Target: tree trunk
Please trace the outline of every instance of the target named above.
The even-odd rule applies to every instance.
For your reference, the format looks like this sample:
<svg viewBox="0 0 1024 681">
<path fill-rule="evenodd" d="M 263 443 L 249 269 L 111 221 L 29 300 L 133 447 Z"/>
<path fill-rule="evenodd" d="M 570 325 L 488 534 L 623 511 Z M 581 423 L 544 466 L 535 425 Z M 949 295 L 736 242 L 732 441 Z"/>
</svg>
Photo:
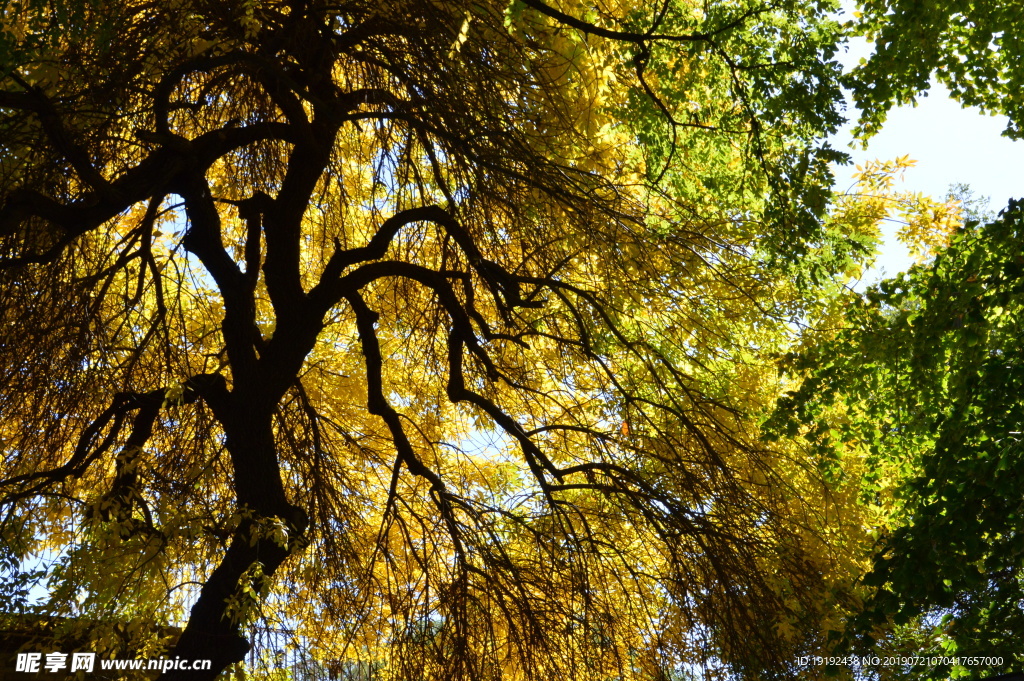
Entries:
<svg viewBox="0 0 1024 681">
<path fill-rule="evenodd" d="M 191 681 L 212 680 L 231 664 L 243 661 L 251 646 L 242 633 L 238 617 L 229 611 L 229 600 L 238 593 L 248 570 L 259 561 L 264 577 L 271 578 L 288 556 L 301 545 L 299 539 L 308 526 L 308 516 L 302 509 L 288 502 L 282 482 L 272 427 L 272 409 L 253 409 L 262 396 L 238 388 L 231 396 L 232 408 L 225 416 L 226 445 L 233 464 L 236 496 L 243 517 L 221 562 L 206 581 L 192 610 L 186 628 L 169 656 L 193 663 L 197 660 L 211 660 L 210 670 L 167 670 L 159 677 L 160 681 L 186 680 Z M 286 545 L 282 545 L 262 531 L 261 522 L 275 518 L 283 521 L 289 530 Z M 253 584 L 254 590 L 259 593 L 259 584 Z"/>
</svg>

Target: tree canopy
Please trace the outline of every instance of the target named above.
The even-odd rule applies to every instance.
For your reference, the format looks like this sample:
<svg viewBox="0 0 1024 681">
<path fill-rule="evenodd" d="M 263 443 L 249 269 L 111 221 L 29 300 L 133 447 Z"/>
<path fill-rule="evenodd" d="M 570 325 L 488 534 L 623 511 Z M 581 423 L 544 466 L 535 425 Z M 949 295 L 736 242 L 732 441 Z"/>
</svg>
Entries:
<svg viewBox="0 0 1024 681">
<path fill-rule="evenodd" d="M 837 324 L 805 336 L 803 348 L 783 364 L 796 383 L 770 421 L 774 429 L 806 438 L 820 466 L 841 486 L 859 488 L 863 504 L 877 508 L 877 544 L 871 568 L 862 581 L 864 602 L 845 633 L 845 650 L 945 657 L 949 663 L 872 672 L 880 678 L 977 678 L 1017 669 L 1022 662 L 1019 640 L 1024 620 L 1022 589 L 1020 460 L 1019 329 L 1021 206 L 1014 200 L 997 216 L 981 208 L 971 190 L 959 185 L 949 196 L 959 204 L 960 225 L 921 230 L 911 220 L 903 235 L 919 244 L 920 264 L 865 291 L 835 298 Z M 1007 5 L 981 2 L 921 3 L 861 2 L 848 30 L 874 40 L 875 52 L 844 78 L 859 108 L 859 134 L 866 138 L 878 131 L 889 109 L 927 93 L 934 77 L 959 101 L 1008 118 L 1006 136 L 1020 137 L 1021 24 Z M 976 656 L 989 661 L 982 667 L 954 663 Z"/>
<path fill-rule="evenodd" d="M 210 672 L 167 671 L 162 678 L 210 678 L 246 657 L 254 621 L 296 632 L 326 663 L 367 664 L 384 678 L 675 678 L 698 670 L 790 676 L 796 654 L 820 649 L 850 581 L 825 539 L 831 514 L 805 502 L 822 497 L 821 481 L 788 452 L 761 444 L 751 415 L 772 402 L 775 377 L 764 355 L 783 346 L 788 323 L 807 313 L 803 273 L 826 278 L 864 256 L 861 228 L 822 219 L 831 187 L 827 163 L 842 157 L 820 141 L 841 122 L 831 3 L 668 1 L 644 10 L 629 3 L 291 1 L 51 3 L 28 0 L 4 4 L 0 80 L 0 287 L 2 291 L 3 535 L 13 561 L 50 554 L 48 614 L 64 616 L 62 628 L 88 628 L 88 646 L 104 655 L 161 650 L 166 623 L 186 622 L 169 655 L 214 661 Z"/>
<path fill-rule="evenodd" d="M 860 481 L 868 504 L 891 507 L 896 519 L 880 536 L 879 549 L 864 583 L 871 588 L 863 610 L 854 618 L 850 643 L 872 651 L 877 645 L 900 654 L 929 654 L 942 658 L 982 656 L 1003 661 L 988 668 L 989 672 L 1012 671 L 1023 661 L 1018 638 L 1024 622 L 1021 562 L 1022 554 L 1021 436 L 1022 406 L 1019 385 L 1024 365 L 1020 356 L 1022 268 L 1020 203 L 1012 201 L 997 219 L 985 224 L 969 220 L 935 258 L 846 301 L 845 325 L 835 336 L 812 344 L 790 368 L 805 378 L 799 389 L 782 399 L 780 413 L 792 417 L 791 426 L 821 423 L 806 434 L 836 476 L 850 469 L 850 458 L 866 457 L 871 472 Z M 911 670 L 913 678 L 947 678 L 981 671 L 950 663 Z"/>
<path fill-rule="evenodd" d="M 213 661 L 210 671 L 166 670 L 160 679 L 211 679 L 228 670 L 274 678 L 275 648 L 302 647 L 306 676 L 387 679 L 554 679 L 816 678 L 838 670 L 797 662 L 857 641 L 876 649 L 1012 656 L 1021 621 L 1018 364 L 1020 209 L 1015 203 L 1000 219 L 962 222 L 964 204 L 897 192 L 892 181 L 909 159 L 862 167 L 855 192 L 833 197 L 830 165 L 846 159 L 824 141 L 842 124 L 842 72 L 833 57 L 851 30 L 878 37 L 877 54 L 845 80 L 861 109 L 862 134 L 874 132 L 889 107 L 921 93 L 935 68 L 961 99 L 1016 117 L 1016 63 L 990 48 L 1017 45 L 1003 8 L 971 2 L 935 8 L 866 2 L 858 21 L 841 28 L 833 1 L 666 0 L 649 7 L 627 2 L 275 0 L 59 2 L 21 0 L 3 3 L 0 30 L 0 542 L 4 627 L 42 617 L 53 640 L 111 657 L 168 655 Z M 882 220 L 897 213 L 923 264 L 861 297 L 844 288 L 872 260 Z M 27 588 L 43 578 L 49 599 L 31 606 Z M 846 677 L 904 673 L 845 668 Z"/>
</svg>

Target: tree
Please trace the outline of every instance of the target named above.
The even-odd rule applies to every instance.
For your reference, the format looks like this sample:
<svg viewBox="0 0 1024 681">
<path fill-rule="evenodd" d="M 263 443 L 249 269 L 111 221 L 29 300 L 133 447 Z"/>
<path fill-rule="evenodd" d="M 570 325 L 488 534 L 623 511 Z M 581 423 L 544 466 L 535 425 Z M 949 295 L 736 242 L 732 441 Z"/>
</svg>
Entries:
<svg viewBox="0 0 1024 681">
<path fill-rule="evenodd" d="M 169 671 L 162 678 L 210 678 L 247 655 L 246 627 L 258 616 L 294 627 L 345 659 L 362 657 L 397 678 L 670 677 L 684 664 L 786 676 L 794 651 L 814 649 L 829 567 L 795 494 L 739 408 L 760 379 L 740 380 L 754 355 L 780 338 L 776 324 L 801 313 L 794 262 L 823 273 L 857 246 L 845 227 L 820 228 L 835 153 L 817 142 L 838 124 L 834 25 L 827 3 L 665 3 L 651 14 L 626 4 L 301 2 L 49 3 L 27 0 L 4 8 L 0 235 L 3 307 L 3 536 L 21 557 L 43 549 L 61 554 L 51 576 L 51 611 L 87 619 L 100 653 L 159 646 L 154 626 L 189 613 L 172 655 L 214 661 L 210 673 Z M 95 633 L 114 622 L 130 641 Z"/>
<path fill-rule="evenodd" d="M 838 460 L 867 455 L 873 475 L 864 482 L 875 503 L 879 495 L 896 494 L 897 514 L 891 530 L 883 534 L 873 568 L 864 581 L 873 591 L 850 631 L 871 646 L 877 637 L 883 646 L 910 645 L 920 654 L 990 660 L 985 664 L 951 669 L 952 664 L 913 669 L 913 678 L 947 678 L 950 673 L 980 677 L 1013 669 L 1022 661 L 1018 636 L 1024 623 L 1021 558 L 1024 554 L 1021 485 L 1021 357 L 1021 206 L 1014 202 L 988 225 L 969 220 L 934 258 L 849 300 L 846 327 L 832 338 L 813 346 L 798 362 L 807 380 L 782 403 L 802 423 L 829 417 L 833 427 L 811 433 L 823 454 Z M 895 640 L 878 625 L 897 625 Z"/>
<path fill-rule="evenodd" d="M 1020 662 L 1017 640 L 1021 626 L 1019 516 L 1020 499 L 1014 423 L 1020 411 L 1013 389 L 1019 345 L 1014 299 L 1018 286 L 1019 205 L 1012 201 L 999 218 L 974 211 L 975 201 L 963 186 L 956 188 L 966 223 L 946 248 L 931 249 L 932 259 L 842 304 L 849 312 L 840 327 L 817 335 L 794 366 L 803 384 L 780 403 L 778 415 L 789 414 L 792 433 L 803 423 L 819 424 L 805 430 L 829 468 L 837 470 L 863 459 L 871 471 L 860 479 L 866 502 L 894 509 L 879 529 L 880 541 L 873 569 L 864 582 L 872 592 L 851 633 L 865 646 L 907 646 L 915 652 L 1003 658 L 987 669 L 937 667 L 908 670 L 914 679 L 998 673 Z M 891 106 L 910 103 L 927 92 L 934 77 L 961 103 L 1008 117 L 1007 137 L 1021 136 L 1021 19 L 1002 3 L 869 1 L 859 3 L 849 30 L 875 41 L 875 52 L 844 78 L 860 110 L 859 133 L 864 139 L 879 131 Z"/>
</svg>

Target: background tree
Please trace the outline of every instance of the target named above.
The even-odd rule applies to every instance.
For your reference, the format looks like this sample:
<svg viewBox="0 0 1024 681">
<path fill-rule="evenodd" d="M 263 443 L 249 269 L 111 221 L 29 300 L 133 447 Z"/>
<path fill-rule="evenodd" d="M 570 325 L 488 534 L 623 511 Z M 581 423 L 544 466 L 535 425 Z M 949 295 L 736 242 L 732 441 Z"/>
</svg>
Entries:
<svg viewBox="0 0 1024 681">
<path fill-rule="evenodd" d="M 357 2 L 124 2 L 60 6 L 28 0 L 4 5 L 0 195 L 4 538 L 19 556 L 55 550 L 48 612 L 88 618 L 92 648 L 109 655 L 125 649 L 159 649 L 158 624 L 189 616 L 172 654 L 214 661 L 212 672 L 164 676 L 208 679 L 247 654 L 246 627 L 257 617 L 296 628 L 332 657 L 367 661 L 394 678 L 666 678 L 687 664 L 737 673 L 791 675 L 793 654 L 818 647 L 832 580 L 831 559 L 803 502 L 817 482 L 763 447 L 745 414 L 767 391 L 756 358 L 783 339 L 779 324 L 805 313 L 793 273 L 827 274 L 858 252 L 856 228 L 818 221 L 828 199 L 830 150 L 817 142 L 839 123 L 829 4 L 666 2 L 648 13 L 628 4 Z"/>
<path fill-rule="evenodd" d="M 798 424 L 826 424 L 807 432 L 825 463 L 840 471 L 862 456 L 869 471 L 860 481 L 866 503 L 878 505 L 894 496 L 895 514 L 881 539 L 872 570 L 864 581 L 872 590 L 850 633 L 864 645 L 948 657 L 1002 659 L 1002 664 L 916 667 L 884 671 L 891 678 L 983 677 L 1017 668 L 1021 660 L 1019 638 L 1024 612 L 1022 608 L 1021 447 L 1020 352 L 1021 210 L 1013 201 L 998 219 L 984 225 L 970 219 L 935 258 L 848 300 L 844 327 L 833 337 L 814 344 L 794 366 L 806 379 L 781 405 Z"/>
<path fill-rule="evenodd" d="M 1020 660 L 1014 634 L 1021 626 L 1019 527 L 1015 526 L 1021 500 L 1014 441 L 1019 410 L 1012 386 L 1019 341 L 1014 300 L 1018 286 L 1019 208 L 1013 201 L 998 220 L 971 209 L 972 197 L 961 188 L 957 193 L 966 222 L 947 249 L 931 248 L 930 258 L 907 273 L 843 302 L 845 320 L 808 338 L 809 349 L 793 368 L 805 381 L 781 405 L 794 433 L 802 428 L 818 450 L 822 465 L 862 485 L 864 502 L 897 512 L 879 523 L 880 547 L 866 585 L 873 592 L 854 628 L 862 643 L 943 654 L 1002 656 L 1007 670 Z M 956 100 L 1009 118 L 1006 134 L 1014 139 L 1021 135 L 1021 19 L 1002 3 L 971 2 L 921 3 L 883 0 L 859 3 L 850 30 L 874 40 L 875 51 L 846 77 L 860 111 L 859 132 L 865 139 L 879 130 L 891 106 L 909 103 L 928 91 L 932 77 L 947 86 Z M 1000 669 L 938 667 L 887 671 L 895 677 L 985 676 Z M 867 465 L 869 472 L 859 475 L 855 460 Z"/>
</svg>

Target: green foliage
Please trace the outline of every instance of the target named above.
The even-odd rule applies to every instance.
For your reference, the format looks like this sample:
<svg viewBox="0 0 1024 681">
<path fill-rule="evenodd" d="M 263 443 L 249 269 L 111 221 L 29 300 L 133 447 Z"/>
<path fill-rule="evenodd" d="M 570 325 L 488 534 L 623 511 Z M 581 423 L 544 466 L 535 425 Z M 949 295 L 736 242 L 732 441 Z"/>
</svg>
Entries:
<svg viewBox="0 0 1024 681">
<path fill-rule="evenodd" d="M 34 569 L 26 570 L 21 556 L 5 541 L 0 544 L 0 600 L 4 605 L 4 613 L 23 613 L 30 608 L 29 597 L 31 588 L 38 580 L 44 576 L 45 571 Z"/>
<path fill-rule="evenodd" d="M 0 326 L 1 505 L 31 525 L 31 552 L 56 555 L 48 614 L 76 621 L 187 622 L 171 654 L 213 660 L 209 677 L 247 658 L 251 618 L 297 628 L 326 659 L 354 661 L 355 650 L 395 679 L 654 678 L 687 663 L 721 674 L 789 674 L 794 652 L 819 649 L 856 561 L 831 549 L 806 501 L 822 488 L 782 451 L 765 451 L 749 416 L 773 402 L 776 376 L 766 357 L 789 340 L 788 321 L 807 315 L 792 266 L 811 263 L 819 280 L 853 267 L 873 233 L 825 217 L 836 153 L 820 141 L 840 124 L 835 3 L 671 0 L 648 8 L 633 2 L 270 0 L 83 3 L 50 12 L 52 2 L 5 4 L 0 59 Z M 429 646 L 409 626 L 426 620 L 442 623 Z"/>
<path fill-rule="evenodd" d="M 699 204 L 716 204 L 733 223 L 729 228 L 745 239 L 760 231 L 760 246 L 774 261 L 795 262 L 813 250 L 811 243 L 821 237 L 821 221 L 831 196 L 832 174 L 829 165 L 847 161 L 847 155 L 832 148 L 823 140 L 845 122 L 836 105 L 843 99 L 839 87 L 840 65 L 834 59 L 841 28 L 833 17 L 839 3 L 829 0 L 779 3 L 771 9 L 756 0 L 709 7 L 706 15 L 685 5 L 667 13 L 660 26 L 664 33 L 679 34 L 700 31 L 714 36 L 712 40 L 681 43 L 653 43 L 631 51 L 628 57 L 645 76 L 620 115 L 633 128 L 646 153 L 648 175 L 674 196 Z M 674 217 L 679 223 L 689 222 L 693 205 L 683 205 Z M 768 187 L 758 189 L 750 180 L 762 176 Z M 750 131 L 745 140 L 735 139 L 736 131 Z M 720 141 L 731 138 L 732 148 L 722 147 Z M 751 202 L 750 193 L 759 193 L 761 201 Z M 706 64 L 708 68 L 683 67 L 687 64 Z M 763 211 L 765 222 L 754 219 Z M 708 106 L 710 97 L 719 104 Z M 765 223 L 777 228 L 765 230 Z"/>
<path fill-rule="evenodd" d="M 965 105 L 976 106 L 989 113 L 1006 115 L 1010 119 L 1004 134 L 1015 139 L 1024 136 L 1024 19 L 1017 4 L 1000 0 L 868 0 L 858 3 L 857 19 L 849 28 L 855 34 L 875 40 L 875 53 L 851 73 L 847 81 L 861 115 L 858 131 L 865 138 L 877 133 L 891 107 L 910 103 L 927 91 L 932 77 L 947 86 L 953 95 Z"/>
<path fill-rule="evenodd" d="M 1004 657 L 1003 669 L 970 668 L 970 675 L 999 672 L 1022 662 L 1019 634 L 1024 630 L 1024 485 L 1024 346 L 1024 257 L 1019 246 L 1024 240 L 1024 205 L 1013 201 L 997 220 L 984 226 L 969 221 L 936 258 L 847 301 L 846 328 L 811 348 L 791 366 L 806 379 L 780 403 L 773 425 L 794 435 L 803 430 L 818 452 L 820 467 L 840 477 L 853 459 L 862 456 L 868 468 L 861 481 L 863 503 L 883 504 L 882 497 L 895 487 L 897 529 L 881 535 L 880 549 L 865 584 L 874 588 L 862 614 L 853 623 L 861 645 L 872 645 L 889 624 L 905 630 L 878 645 L 899 646 L 898 638 L 915 629 L 920 634 L 907 640 L 923 654 Z M 940 678 L 967 671 L 938 666 L 917 669 L 918 678 Z"/>
</svg>

